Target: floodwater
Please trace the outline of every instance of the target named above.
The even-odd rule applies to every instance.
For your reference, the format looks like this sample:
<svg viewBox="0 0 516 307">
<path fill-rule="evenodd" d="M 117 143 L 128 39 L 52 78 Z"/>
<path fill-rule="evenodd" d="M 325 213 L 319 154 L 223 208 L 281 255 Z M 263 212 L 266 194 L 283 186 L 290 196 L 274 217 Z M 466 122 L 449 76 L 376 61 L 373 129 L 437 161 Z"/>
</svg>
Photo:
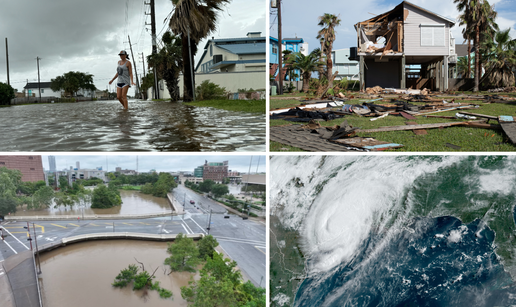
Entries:
<svg viewBox="0 0 516 307">
<path fill-rule="evenodd" d="M 179 102 L 157 102 L 138 100 L 129 100 L 129 111 L 124 111 L 119 101 L 95 101 L 72 103 L 23 105 L 0 108 L 0 128 L 2 132 L 0 147 L 1 151 L 261 151 L 265 151 L 266 127 L 266 118 L 264 114 L 258 114 L 228 111 L 214 108 L 189 106 Z"/>
<path fill-rule="evenodd" d="M 155 307 L 166 306 L 187 306 L 187 302 L 181 298 L 180 286 L 188 286 L 188 282 L 194 275 L 187 272 L 175 272 L 167 275 L 170 271 L 169 267 L 163 264 L 165 258 L 170 256 L 166 251 L 167 243 L 123 240 L 110 240 L 108 241 L 94 241 L 78 243 L 41 254 L 41 271 L 40 280 L 44 306 L 62 307 L 69 306 L 80 307 L 103 306 L 119 306 L 130 307 L 151 306 Z M 132 284 L 122 289 L 112 287 L 111 284 L 120 271 L 131 264 L 138 265 L 135 259 L 144 264 L 146 270 L 151 274 L 157 268 L 155 281 L 159 281 L 161 287 L 173 291 L 173 299 L 161 299 L 156 291 L 149 290 L 147 296 L 143 296 L 143 291 L 132 291 Z M 195 279 L 200 278 L 197 272 Z"/>
<path fill-rule="evenodd" d="M 137 215 L 144 214 L 167 213 L 172 212 L 170 204 L 167 198 L 162 198 L 134 191 L 120 190 L 120 194 L 122 199 L 122 204 L 123 205 L 107 209 L 92 209 L 89 203 L 84 205 L 84 209 L 79 205 L 74 205 L 72 208 L 61 206 L 57 208 L 53 208 L 53 207 L 41 210 L 19 210 L 13 215 L 24 216 L 37 216 L 60 215 L 74 215 L 81 216 L 84 212 L 84 215 L 100 215 L 104 214 L 115 215 Z"/>
</svg>

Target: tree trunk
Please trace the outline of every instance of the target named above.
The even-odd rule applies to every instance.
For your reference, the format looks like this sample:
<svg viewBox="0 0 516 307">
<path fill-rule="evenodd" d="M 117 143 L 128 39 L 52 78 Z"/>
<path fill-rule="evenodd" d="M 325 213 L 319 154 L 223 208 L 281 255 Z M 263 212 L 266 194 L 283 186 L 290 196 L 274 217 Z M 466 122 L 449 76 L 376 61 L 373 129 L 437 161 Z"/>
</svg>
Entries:
<svg viewBox="0 0 516 307">
<path fill-rule="evenodd" d="M 474 87 L 474 92 L 478 92 L 479 90 L 479 79 L 480 75 L 479 62 L 479 56 L 480 42 L 479 44 L 480 31 L 478 23 L 475 27 L 476 36 L 475 39 L 475 69 L 474 74 L 475 72 Z"/>
<path fill-rule="evenodd" d="M 471 39 L 468 39 L 468 46 L 467 63 L 468 63 L 467 70 L 467 78 L 471 78 Z"/>
<path fill-rule="evenodd" d="M 323 75 L 324 75 L 324 69 L 321 64 L 321 66 L 318 67 L 318 71 L 319 77 L 318 75 L 319 83 L 321 83 Z M 321 41 L 321 45 L 320 52 L 319 61 L 322 62 L 323 48 L 323 41 Z"/>
<path fill-rule="evenodd" d="M 309 88 L 310 78 L 311 72 L 307 72 L 309 73 L 303 73 L 303 88 L 302 88 L 304 93 L 308 93 Z"/>
<path fill-rule="evenodd" d="M 332 72 L 332 68 L 333 64 L 332 59 L 332 53 L 331 55 L 332 50 L 332 46 L 329 46 L 328 49 L 328 53 L 326 54 L 327 60 L 327 69 L 326 73 L 328 81 L 329 88 L 333 88 L 333 81 L 334 77 L 332 78 L 333 73 Z"/>
<path fill-rule="evenodd" d="M 190 67 L 190 59 L 188 43 L 188 38 L 187 34 L 181 34 L 182 44 L 182 56 L 184 65 L 183 66 L 183 84 L 184 90 L 183 97 L 183 101 L 187 102 L 193 100 L 193 93 L 194 89 L 192 87 L 192 80 L 194 80 L 194 76 L 191 72 Z M 192 48 L 192 52 L 194 55 L 193 51 L 195 43 L 192 39 L 190 42 Z M 193 60 L 193 54 L 192 58 Z"/>
</svg>

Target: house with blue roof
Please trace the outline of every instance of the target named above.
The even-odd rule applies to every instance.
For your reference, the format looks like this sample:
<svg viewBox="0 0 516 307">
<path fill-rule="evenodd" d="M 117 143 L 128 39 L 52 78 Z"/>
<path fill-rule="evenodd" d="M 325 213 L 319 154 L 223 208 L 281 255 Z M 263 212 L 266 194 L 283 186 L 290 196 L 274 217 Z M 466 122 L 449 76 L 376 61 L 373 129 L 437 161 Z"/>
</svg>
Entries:
<svg viewBox="0 0 516 307">
<path fill-rule="evenodd" d="M 250 32 L 243 38 L 235 38 L 217 39 L 213 38 L 206 43 L 202 56 L 195 69 L 195 73 L 214 73 L 237 72 L 262 71 L 266 71 L 266 37 L 262 37 L 260 32 Z"/>
<path fill-rule="evenodd" d="M 282 39 L 282 51 L 287 50 L 291 51 L 293 53 L 300 52 L 306 56 L 309 54 L 308 49 L 308 43 L 305 43 L 303 39 L 295 37 L 296 38 L 286 38 Z M 275 77 L 276 75 L 276 80 L 279 80 L 278 73 L 279 58 L 278 57 L 278 39 L 272 36 L 270 37 L 269 50 L 270 57 L 269 60 L 269 64 L 271 72 Z M 294 70 L 293 73 L 298 77 L 293 77 L 291 81 L 300 81 L 301 72 L 298 70 Z M 287 80 L 289 79 L 289 76 L 286 76 Z"/>
</svg>

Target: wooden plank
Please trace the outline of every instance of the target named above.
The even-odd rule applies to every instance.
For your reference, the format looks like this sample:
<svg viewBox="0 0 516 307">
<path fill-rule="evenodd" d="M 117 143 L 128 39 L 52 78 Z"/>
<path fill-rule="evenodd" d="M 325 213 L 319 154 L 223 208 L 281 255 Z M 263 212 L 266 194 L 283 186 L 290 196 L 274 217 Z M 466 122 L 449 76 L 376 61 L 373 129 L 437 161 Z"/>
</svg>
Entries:
<svg viewBox="0 0 516 307">
<path fill-rule="evenodd" d="M 376 129 L 372 129 L 356 130 L 357 133 L 366 133 L 379 132 L 398 131 L 402 131 L 418 129 L 426 129 L 446 127 L 465 125 L 465 124 L 469 122 L 452 122 L 448 123 L 425 124 L 406 126 L 399 126 L 381 127 Z"/>
<path fill-rule="evenodd" d="M 419 135 L 425 135 L 429 133 L 424 129 L 415 129 L 417 130 L 413 130 L 414 134 Z M 415 122 L 406 122 L 407 125 L 419 125 Z"/>
<path fill-rule="evenodd" d="M 373 151 L 378 151 L 403 147 L 403 145 L 394 143 L 389 143 L 384 141 L 380 141 L 373 138 L 354 137 L 352 138 L 347 138 L 332 140 L 330 142 L 347 145 L 347 146 L 351 146 L 359 148 L 367 149 Z"/>
<path fill-rule="evenodd" d="M 508 137 L 511 143 L 516 144 L 516 122 L 505 122 L 501 121 L 500 124 L 503 130 Z"/>
<path fill-rule="evenodd" d="M 474 116 L 484 118 L 496 120 L 498 120 L 498 117 L 494 116 L 487 115 L 474 113 L 466 112 L 464 112 L 462 111 L 457 113 L 467 115 Z"/>
<path fill-rule="evenodd" d="M 403 117 L 407 119 L 414 120 L 417 118 L 405 112 L 401 111 L 398 113 Z"/>
<path fill-rule="evenodd" d="M 470 127 L 488 129 L 495 129 L 493 130 L 501 129 L 501 126 L 496 124 L 478 123 L 471 122 L 467 122 L 466 125 L 466 126 Z"/>
</svg>

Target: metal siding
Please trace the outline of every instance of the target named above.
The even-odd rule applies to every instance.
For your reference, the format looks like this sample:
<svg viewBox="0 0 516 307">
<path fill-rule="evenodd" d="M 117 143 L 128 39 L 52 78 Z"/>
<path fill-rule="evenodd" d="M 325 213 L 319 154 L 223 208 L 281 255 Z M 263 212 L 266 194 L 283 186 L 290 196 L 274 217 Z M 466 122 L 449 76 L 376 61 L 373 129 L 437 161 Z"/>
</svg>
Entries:
<svg viewBox="0 0 516 307">
<path fill-rule="evenodd" d="M 409 5 L 405 5 L 405 7 L 409 12 L 408 16 L 404 23 L 404 51 L 407 56 L 416 55 L 448 55 L 449 51 L 449 23 L 438 17 L 413 7 Z M 445 24 L 445 46 L 438 47 L 436 46 L 421 46 L 421 24 Z"/>
</svg>

